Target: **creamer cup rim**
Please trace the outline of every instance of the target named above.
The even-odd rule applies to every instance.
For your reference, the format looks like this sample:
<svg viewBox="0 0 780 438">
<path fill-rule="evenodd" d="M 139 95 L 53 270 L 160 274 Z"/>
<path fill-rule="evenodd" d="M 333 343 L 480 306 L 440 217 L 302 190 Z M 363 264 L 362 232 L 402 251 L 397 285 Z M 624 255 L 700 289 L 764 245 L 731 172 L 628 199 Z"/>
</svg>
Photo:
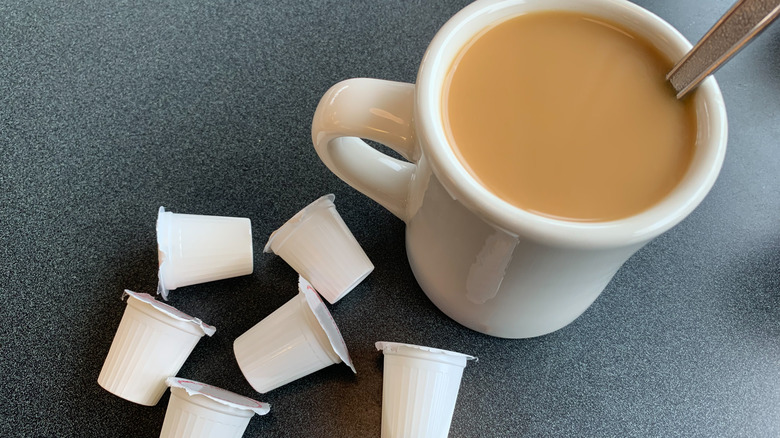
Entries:
<svg viewBox="0 0 780 438">
<path fill-rule="evenodd" d="M 461 357 L 470 360 L 478 361 L 478 357 L 462 353 L 431 347 L 396 342 L 382 341 L 375 342 L 376 349 L 383 352 L 383 354 L 388 352 L 393 353 L 398 352 L 400 348 L 408 348 L 427 352 L 437 354 L 441 354 L 454 357 Z"/>
<path fill-rule="evenodd" d="M 193 380 L 176 377 L 168 377 L 165 382 L 168 387 L 184 389 L 188 395 L 201 395 L 224 405 L 241 410 L 250 410 L 259 415 L 266 415 L 270 410 L 270 404 L 264 402 L 260 402 L 245 396 L 240 395 L 227 390 Z"/>
<path fill-rule="evenodd" d="M 203 321 L 196 317 L 191 316 L 179 310 L 174 307 L 159 301 L 147 293 L 138 293 L 125 288 L 122 298 L 129 297 L 140 301 L 149 304 L 152 308 L 177 320 L 192 324 L 200 328 L 204 333 L 210 337 L 216 332 L 216 328 L 203 322 Z"/>
<path fill-rule="evenodd" d="M 165 220 L 164 213 L 173 213 L 171 212 L 166 212 L 164 206 L 159 206 L 156 224 L 156 232 L 158 255 L 162 252 L 163 256 L 159 259 L 158 274 L 158 279 L 157 294 L 162 296 L 164 300 L 168 300 L 169 289 L 165 285 L 163 273 L 164 269 L 163 265 L 167 264 L 167 248 L 165 248 L 161 239 L 163 226 L 169 224 Z"/>
<path fill-rule="evenodd" d="M 299 275 L 299 290 L 304 296 L 306 301 L 315 317 L 325 332 L 334 351 L 342 360 L 345 364 L 349 366 L 353 373 L 357 374 L 356 370 L 347 349 L 346 344 L 336 324 L 327 308 L 314 287 L 303 277 Z"/>
</svg>

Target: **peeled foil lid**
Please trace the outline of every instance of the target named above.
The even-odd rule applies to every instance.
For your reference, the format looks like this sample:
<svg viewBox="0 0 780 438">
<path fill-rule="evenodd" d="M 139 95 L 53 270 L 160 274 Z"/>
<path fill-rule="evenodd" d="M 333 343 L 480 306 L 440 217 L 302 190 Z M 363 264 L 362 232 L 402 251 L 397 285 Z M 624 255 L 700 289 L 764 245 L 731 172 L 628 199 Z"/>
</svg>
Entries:
<svg viewBox="0 0 780 438">
<path fill-rule="evenodd" d="M 283 234 L 288 234 L 292 232 L 312 214 L 312 212 L 322 208 L 327 208 L 333 205 L 336 196 L 332 194 L 327 194 L 314 201 L 297 213 L 283 225 L 278 229 L 272 233 L 264 248 L 264 253 L 273 253 L 271 246 L 275 238 L 279 236 L 280 232 Z"/>
<path fill-rule="evenodd" d="M 163 249 L 161 238 L 161 236 L 164 236 L 163 231 L 168 231 L 162 229 L 163 221 L 163 216 L 166 212 L 163 206 L 161 206 L 158 211 L 158 216 L 156 224 L 156 229 L 158 252 L 158 262 L 159 266 L 158 273 L 158 281 L 157 294 L 162 296 L 164 300 L 168 300 L 169 289 L 166 288 L 163 279 L 163 264 L 166 264 L 167 255 Z"/>
<path fill-rule="evenodd" d="M 166 386 L 184 389 L 188 395 L 201 395 L 227 406 L 242 410 L 250 410 L 259 415 L 266 415 L 270 410 L 270 404 L 256 401 L 256 400 L 219 388 L 206 384 L 190 380 L 177 377 L 170 377 L 166 379 Z"/>
<path fill-rule="evenodd" d="M 393 342 L 380 341 L 375 343 L 376 349 L 384 353 L 389 352 L 393 353 L 398 352 L 400 348 L 410 348 L 437 354 L 442 354 L 457 357 L 463 357 L 467 360 L 479 361 L 477 357 L 461 353 L 441 349 L 430 347 L 408 344 Z"/>
<path fill-rule="evenodd" d="M 193 324 L 199 327 L 206 335 L 211 336 L 215 333 L 216 328 L 204 323 L 198 318 L 186 314 L 171 306 L 157 300 L 149 294 L 143 293 L 137 293 L 126 289 L 122 297 L 129 296 L 151 305 L 155 309 L 175 319 Z"/>
<path fill-rule="evenodd" d="M 158 279 L 157 294 L 162 296 L 163 300 L 168 300 L 168 296 L 169 290 L 165 288 L 164 284 L 162 280 L 162 265 L 158 271 Z"/>
<path fill-rule="evenodd" d="M 346 345 L 341 334 L 330 313 L 317 292 L 305 278 L 299 276 L 299 291 L 304 294 L 309 305 L 316 318 L 324 330 L 334 350 L 344 363 L 350 367 L 356 375 L 356 370 L 349 355 Z"/>
</svg>

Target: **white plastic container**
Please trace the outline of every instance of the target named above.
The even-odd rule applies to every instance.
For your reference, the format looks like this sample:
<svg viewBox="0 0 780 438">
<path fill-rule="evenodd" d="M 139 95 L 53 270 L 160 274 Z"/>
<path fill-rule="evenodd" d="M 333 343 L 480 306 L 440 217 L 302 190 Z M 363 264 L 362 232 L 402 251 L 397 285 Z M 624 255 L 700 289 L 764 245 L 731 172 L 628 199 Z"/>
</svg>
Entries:
<svg viewBox="0 0 780 438">
<path fill-rule="evenodd" d="M 164 207 L 160 207 L 156 227 L 157 233 L 159 264 L 159 281 L 158 292 L 167 300 L 168 291 L 185 286 L 251 274 L 253 270 L 253 252 L 251 223 L 248 218 L 179 214 L 164 211 Z"/>
<path fill-rule="evenodd" d="M 173 377 L 165 381 L 171 388 L 171 394 L 161 432 L 160 438 L 238 438 L 242 437 L 251 419 L 255 414 L 264 415 L 270 411 L 270 405 L 213 386 L 190 380 Z"/>
<path fill-rule="evenodd" d="M 463 371 L 468 360 L 477 359 L 468 355 L 429 347 L 389 342 L 376 342 L 376 348 L 384 353 L 383 392 L 381 434 L 382 438 L 421 437 L 430 438 L 446 438 L 450 428 Z"/>
<path fill-rule="evenodd" d="M 356 373 L 340 333 L 327 308 L 309 283 L 299 276 L 299 294 L 236 339 L 234 343 L 234 352 L 241 371 L 255 390 L 261 393 L 265 393 L 331 365 L 344 362 Z"/>
<path fill-rule="evenodd" d="M 165 380 L 177 373 L 186 360 L 197 343 L 204 334 L 213 335 L 216 329 L 155 299 L 149 295 L 126 290 L 127 306 L 98 379 L 98 383 L 106 390 L 120 397 L 142 405 L 152 406 L 157 404 L 166 389 Z"/>
<path fill-rule="evenodd" d="M 329 303 L 333 304 L 340 300 L 372 272 L 374 267 L 359 244 L 338 213 L 333 202 L 336 196 L 330 194 L 317 199 L 295 215 L 271 235 L 263 252 L 273 252 L 281 257 L 302 276 L 310 282 L 313 286 Z"/>
</svg>

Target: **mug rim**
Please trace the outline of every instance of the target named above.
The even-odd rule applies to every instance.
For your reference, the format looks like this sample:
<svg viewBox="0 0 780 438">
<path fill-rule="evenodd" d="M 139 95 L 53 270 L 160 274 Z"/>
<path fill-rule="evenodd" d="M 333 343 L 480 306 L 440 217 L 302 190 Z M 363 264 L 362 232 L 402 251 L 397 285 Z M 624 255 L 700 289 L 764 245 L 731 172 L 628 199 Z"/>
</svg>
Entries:
<svg viewBox="0 0 780 438">
<path fill-rule="evenodd" d="M 646 242 L 671 228 L 690 214 L 704 198 L 717 178 L 725 156 L 727 136 L 727 122 L 724 100 L 714 76 L 707 78 L 689 98 L 697 99 L 697 138 L 695 155 L 682 181 L 662 200 L 642 212 L 622 219 L 600 222 L 580 222 L 551 218 L 526 211 L 500 198 L 478 182 L 459 161 L 449 144 L 442 123 L 441 99 L 445 75 L 462 44 L 452 47 L 455 36 L 468 39 L 499 21 L 536 10 L 564 10 L 580 11 L 585 7 L 589 14 L 599 16 L 612 14 L 621 18 L 620 23 L 633 31 L 657 34 L 658 38 L 671 47 L 661 51 L 670 56 L 669 51 L 678 59 L 692 47 L 691 43 L 671 25 L 648 10 L 624 0 L 478 0 L 455 14 L 437 33 L 428 47 L 418 72 L 415 95 L 415 120 L 424 158 L 429 160 L 433 172 L 449 194 L 467 208 L 493 225 L 510 233 L 551 243 L 589 247 L 614 247 Z M 513 12 L 504 14 L 498 20 L 492 17 L 512 8 Z"/>
</svg>

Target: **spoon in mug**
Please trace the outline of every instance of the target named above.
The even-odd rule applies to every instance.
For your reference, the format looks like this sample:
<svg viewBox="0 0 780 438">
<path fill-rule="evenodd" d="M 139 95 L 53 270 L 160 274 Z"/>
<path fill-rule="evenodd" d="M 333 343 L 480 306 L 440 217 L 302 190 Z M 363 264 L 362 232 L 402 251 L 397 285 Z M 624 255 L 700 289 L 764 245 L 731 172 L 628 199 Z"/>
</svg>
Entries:
<svg viewBox="0 0 780 438">
<path fill-rule="evenodd" d="M 678 62 L 666 76 L 676 91 L 678 100 L 682 98 L 696 87 L 708 76 L 713 73 L 725 63 L 780 15 L 780 0 L 738 0 L 682 59 Z"/>
</svg>

